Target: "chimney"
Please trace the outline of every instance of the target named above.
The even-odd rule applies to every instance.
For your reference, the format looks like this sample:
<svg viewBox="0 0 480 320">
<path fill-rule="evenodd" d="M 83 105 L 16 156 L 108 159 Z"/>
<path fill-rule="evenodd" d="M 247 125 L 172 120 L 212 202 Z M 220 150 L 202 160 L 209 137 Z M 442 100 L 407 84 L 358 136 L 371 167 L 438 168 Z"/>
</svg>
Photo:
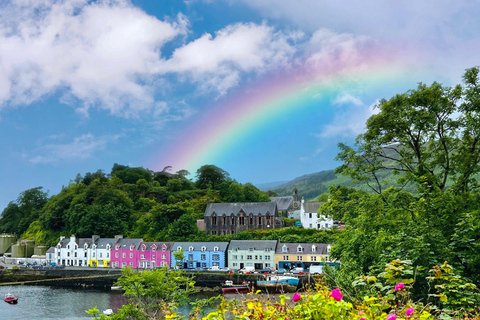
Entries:
<svg viewBox="0 0 480 320">
<path fill-rule="evenodd" d="M 65 236 L 60 236 L 60 241 L 61 241 L 65 239 Z"/>
<path fill-rule="evenodd" d="M 123 239 L 123 235 L 115 235 L 114 239 L 115 241 L 116 244 L 120 239 Z"/>
<path fill-rule="evenodd" d="M 100 237 L 99 235 L 92 235 L 92 244 L 96 242 Z"/>
</svg>

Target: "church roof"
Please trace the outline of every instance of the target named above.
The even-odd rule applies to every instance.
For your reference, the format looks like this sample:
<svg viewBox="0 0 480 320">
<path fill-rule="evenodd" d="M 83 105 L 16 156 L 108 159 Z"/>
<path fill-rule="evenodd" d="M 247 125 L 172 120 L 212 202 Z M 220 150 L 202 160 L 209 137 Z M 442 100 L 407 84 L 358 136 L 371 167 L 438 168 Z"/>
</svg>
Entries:
<svg viewBox="0 0 480 320">
<path fill-rule="evenodd" d="M 270 198 L 273 203 L 274 201 L 277 205 L 277 209 L 280 211 L 286 211 L 289 209 L 293 202 L 293 196 L 287 196 L 283 197 L 272 197 Z"/>
<path fill-rule="evenodd" d="M 218 217 L 224 214 L 228 216 L 232 214 L 237 215 L 240 211 L 244 211 L 247 215 L 251 213 L 256 215 L 260 214 L 264 216 L 268 213 L 271 215 L 275 214 L 277 207 L 276 202 L 255 202 L 251 203 L 208 203 L 205 212 L 205 216 L 211 216 L 214 212 Z"/>
</svg>

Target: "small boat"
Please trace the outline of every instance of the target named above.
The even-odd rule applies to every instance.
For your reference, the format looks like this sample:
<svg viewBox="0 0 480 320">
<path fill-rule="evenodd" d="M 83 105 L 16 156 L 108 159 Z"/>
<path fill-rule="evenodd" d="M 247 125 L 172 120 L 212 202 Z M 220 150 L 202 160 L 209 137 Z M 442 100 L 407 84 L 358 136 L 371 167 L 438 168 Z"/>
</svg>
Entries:
<svg viewBox="0 0 480 320">
<path fill-rule="evenodd" d="M 235 284 L 230 280 L 226 280 L 222 285 L 222 293 L 246 293 L 250 292 L 250 287 L 249 283 L 244 282 L 241 284 Z"/>
<path fill-rule="evenodd" d="M 106 309 L 106 307 L 103 311 L 103 314 L 107 316 L 109 316 L 113 314 L 113 310 L 111 309 Z"/>
<path fill-rule="evenodd" d="M 291 276 L 272 275 L 267 277 L 265 281 L 257 281 L 257 287 L 273 293 L 275 292 L 279 293 L 288 292 L 296 292 L 299 282 L 299 278 Z"/>
<path fill-rule="evenodd" d="M 5 294 L 5 296 L 4 300 L 6 303 L 13 304 L 17 304 L 18 302 L 18 298 L 13 295 L 14 294 L 9 293 L 7 294 Z"/>
</svg>

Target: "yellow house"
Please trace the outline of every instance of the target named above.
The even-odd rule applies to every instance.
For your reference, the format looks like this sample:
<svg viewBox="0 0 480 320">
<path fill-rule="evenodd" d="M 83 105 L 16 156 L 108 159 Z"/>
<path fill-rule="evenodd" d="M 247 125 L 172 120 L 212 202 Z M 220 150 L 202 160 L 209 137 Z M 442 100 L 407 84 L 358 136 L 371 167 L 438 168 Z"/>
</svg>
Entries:
<svg viewBox="0 0 480 320">
<path fill-rule="evenodd" d="M 277 268 L 282 268 L 289 269 L 295 267 L 299 267 L 308 268 L 312 265 L 322 265 L 326 263 L 332 263 L 329 256 L 332 244 L 310 243 L 278 243 L 275 254 L 275 261 Z"/>
</svg>

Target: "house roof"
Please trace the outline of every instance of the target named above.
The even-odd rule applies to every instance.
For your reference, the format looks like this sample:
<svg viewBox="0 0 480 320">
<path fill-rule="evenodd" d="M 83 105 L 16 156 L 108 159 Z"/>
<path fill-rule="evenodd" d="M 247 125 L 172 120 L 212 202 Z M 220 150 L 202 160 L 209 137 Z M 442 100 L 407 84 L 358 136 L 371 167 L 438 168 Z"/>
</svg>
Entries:
<svg viewBox="0 0 480 320">
<path fill-rule="evenodd" d="M 189 251 L 189 247 L 193 246 L 193 251 L 201 251 L 201 248 L 205 246 L 206 247 L 206 251 L 214 251 L 214 247 L 218 247 L 218 251 L 226 251 L 227 248 L 229 244 L 228 242 L 174 242 L 173 244 L 172 251 L 176 251 L 179 246 L 185 251 Z"/>
<path fill-rule="evenodd" d="M 59 243 L 61 247 L 62 248 L 66 248 L 67 244 L 70 243 L 70 238 L 66 238 L 61 240 L 60 239 Z M 58 243 L 57 244 L 58 246 Z"/>
<path fill-rule="evenodd" d="M 277 240 L 231 240 L 229 248 L 229 250 L 247 250 L 251 248 L 255 250 L 259 250 L 270 249 L 274 251 L 277 245 Z"/>
<path fill-rule="evenodd" d="M 280 211 L 287 211 L 291 206 L 293 202 L 293 197 L 291 196 L 286 196 L 284 197 L 272 197 L 270 198 L 273 203 L 274 201 L 277 205 L 277 209 Z"/>
<path fill-rule="evenodd" d="M 101 238 L 96 241 L 97 250 L 98 249 L 102 249 L 106 248 L 107 244 L 109 244 L 111 249 L 115 244 L 115 239 L 111 238 Z"/>
<path fill-rule="evenodd" d="M 320 206 L 324 204 L 326 202 L 305 202 L 304 204 L 304 208 L 306 213 L 317 213 Z"/>
<path fill-rule="evenodd" d="M 264 216 L 268 213 L 274 215 L 276 211 L 277 207 L 276 202 L 255 202 L 251 203 L 208 203 L 205 212 L 205 216 L 210 216 L 214 213 L 219 216 L 224 215 L 238 214 L 240 211 L 244 211 L 247 215 L 251 213 L 255 215 L 260 214 Z"/>
<path fill-rule="evenodd" d="M 139 246 L 145 245 L 146 246 L 146 250 L 151 250 L 152 246 L 155 245 L 156 245 L 157 249 L 157 251 L 161 250 L 162 246 L 165 245 L 167 250 L 170 251 L 173 245 L 173 242 L 141 242 L 143 243 Z"/>
<path fill-rule="evenodd" d="M 123 239 L 118 239 L 120 240 L 116 243 L 123 249 L 131 247 L 130 246 L 130 245 L 134 245 L 135 249 L 138 249 L 140 245 L 143 241 L 143 239 L 131 239 L 121 238 Z"/>
<path fill-rule="evenodd" d="M 296 253 L 301 254 L 314 254 L 327 255 L 328 253 L 328 249 L 327 251 L 328 246 L 333 247 L 333 244 L 315 243 L 314 244 L 310 243 L 278 243 L 277 248 L 275 253 L 278 254 L 287 253 L 292 254 Z M 297 251 L 299 250 L 297 250 L 300 245 L 303 249 L 302 253 Z M 311 246 L 315 246 L 316 250 L 314 253 Z M 283 247 L 287 247 L 287 251 L 283 251 Z"/>
<path fill-rule="evenodd" d="M 54 253 L 55 251 L 55 247 L 51 247 L 45 252 L 48 253 Z"/>
</svg>

